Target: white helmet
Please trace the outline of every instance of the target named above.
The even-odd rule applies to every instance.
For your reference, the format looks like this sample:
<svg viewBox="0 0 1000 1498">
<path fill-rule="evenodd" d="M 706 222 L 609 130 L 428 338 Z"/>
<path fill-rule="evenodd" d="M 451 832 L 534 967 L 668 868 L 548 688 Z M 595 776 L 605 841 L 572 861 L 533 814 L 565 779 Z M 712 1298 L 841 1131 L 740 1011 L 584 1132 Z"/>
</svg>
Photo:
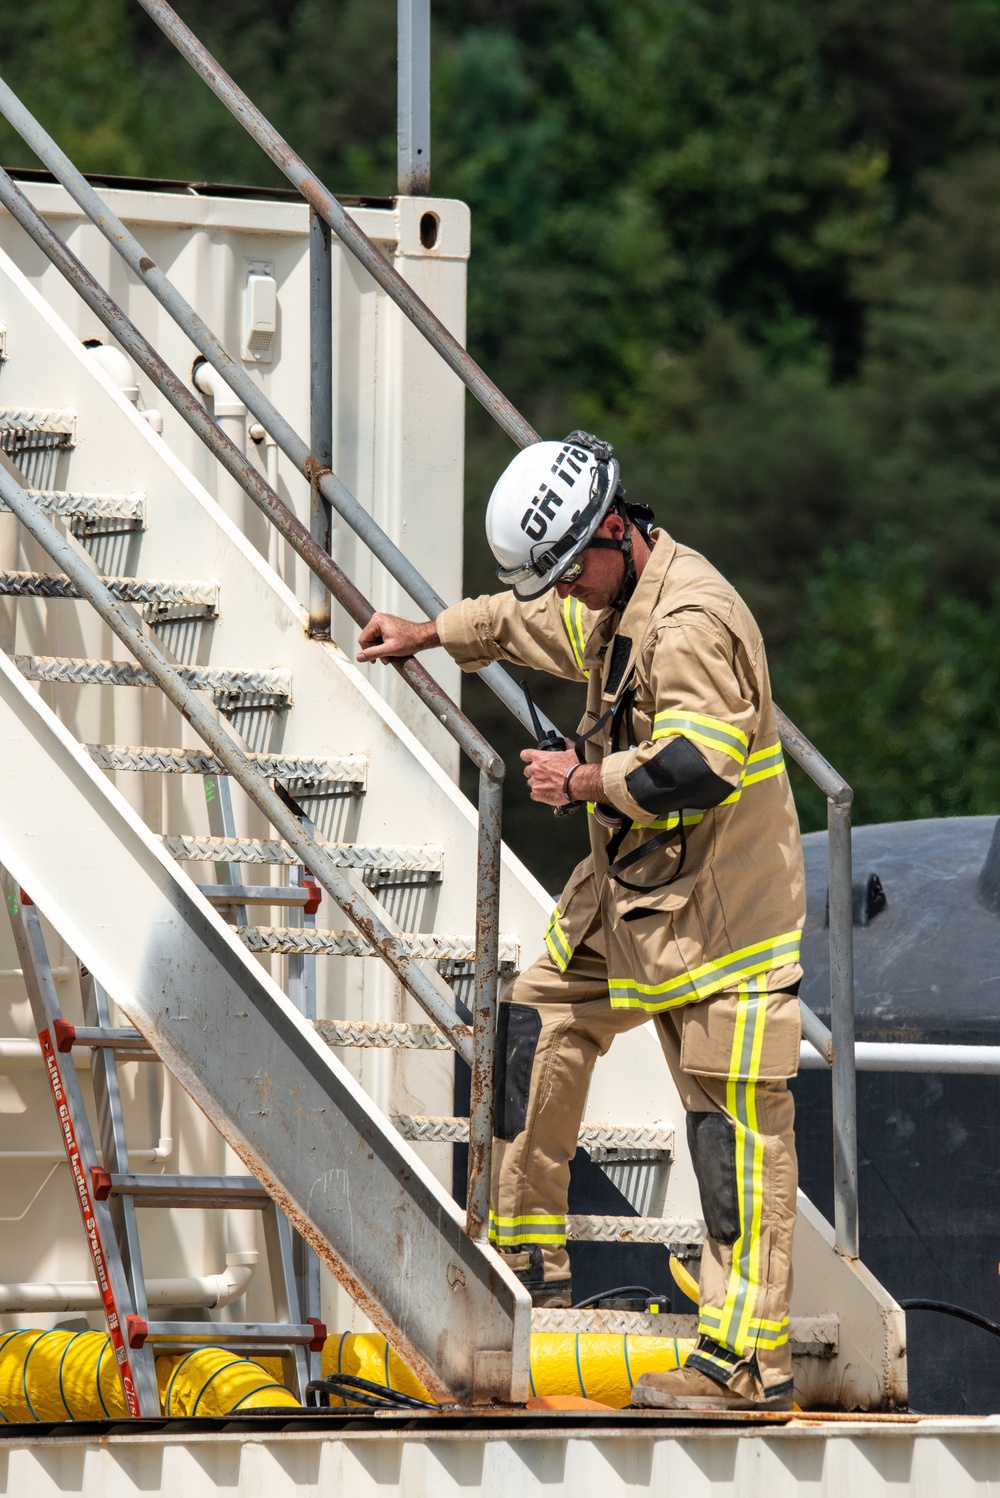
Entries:
<svg viewBox="0 0 1000 1498">
<path fill-rule="evenodd" d="M 564 441 L 540 441 L 522 450 L 507 467 L 494 488 L 489 501 L 486 518 L 487 540 L 498 563 L 497 576 L 523 600 L 535 599 L 556 584 L 588 544 L 619 493 L 619 463 L 611 457 L 612 448 L 587 433 L 575 430 Z"/>
</svg>

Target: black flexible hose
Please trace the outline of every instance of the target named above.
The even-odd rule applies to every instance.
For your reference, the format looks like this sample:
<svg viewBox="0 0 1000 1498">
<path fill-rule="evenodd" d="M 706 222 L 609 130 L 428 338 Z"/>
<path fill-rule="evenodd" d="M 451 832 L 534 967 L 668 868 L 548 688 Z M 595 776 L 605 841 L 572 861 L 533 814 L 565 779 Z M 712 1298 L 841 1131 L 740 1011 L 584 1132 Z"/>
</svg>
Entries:
<svg viewBox="0 0 1000 1498">
<path fill-rule="evenodd" d="M 649 1299 L 662 1300 L 668 1299 L 667 1295 L 661 1295 L 642 1285 L 628 1285 L 601 1291 L 572 1306 L 573 1310 L 592 1308 L 595 1301 L 631 1294 L 645 1294 Z"/>
<path fill-rule="evenodd" d="M 903 1311 L 920 1310 L 927 1310 L 949 1315 L 967 1322 L 1000 1337 L 1000 1324 L 974 1312 L 947 1302 L 924 1299 L 914 1299 L 897 1302 Z"/>
</svg>

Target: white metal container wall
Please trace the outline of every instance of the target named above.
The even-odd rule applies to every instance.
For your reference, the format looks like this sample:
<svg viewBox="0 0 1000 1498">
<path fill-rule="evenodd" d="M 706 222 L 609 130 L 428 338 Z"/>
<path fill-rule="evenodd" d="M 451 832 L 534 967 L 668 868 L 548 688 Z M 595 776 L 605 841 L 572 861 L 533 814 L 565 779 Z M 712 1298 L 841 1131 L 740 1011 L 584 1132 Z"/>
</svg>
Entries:
<svg viewBox="0 0 1000 1498">
<path fill-rule="evenodd" d="M 333 239 L 334 373 L 334 471 L 448 602 L 462 596 L 464 390 L 460 382 L 352 257 Z M 266 394 L 307 441 L 309 437 L 309 284 L 308 209 L 301 203 L 108 188 L 105 199 L 236 358 L 241 352 L 245 284 L 250 266 L 270 265 L 277 282 L 278 322 L 271 364 L 246 360 Z M 352 215 L 459 339 L 464 340 L 466 276 L 470 240 L 468 207 L 457 200 L 399 199 L 394 207 L 351 209 Z M 24 183 L 27 195 L 172 367 L 189 385 L 197 350 L 65 192 L 56 184 Z M 111 341 L 104 327 L 6 213 L 0 210 L 0 243 L 79 338 Z M 213 496 L 231 480 L 181 419 L 140 373 L 140 401 L 163 413 L 165 440 Z M 347 527 L 335 523 L 334 556 L 377 607 L 419 613 Z M 372 672 L 377 687 L 453 775 L 457 773 L 458 751 L 429 713 L 382 667 Z M 246 499 L 243 531 L 268 557 L 301 601 L 308 601 L 308 571 Z M 310 514 L 307 482 L 281 454 L 278 461 L 279 493 L 307 525 Z M 434 652 L 428 666 L 453 696 L 460 695 L 460 673 L 442 652 Z M 334 637 L 350 654 L 356 633 L 355 626 L 338 609 Z M 420 222 L 428 214 L 437 220 L 436 241 L 430 250 L 421 243 Z M 247 442 L 248 456 L 264 469 L 265 447 Z"/>
<path fill-rule="evenodd" d="M 186 1494 L 186 1498 L 328 1498 L 461 1498 L 474 1493 L 479 1498 L 674 1498 L 858 1498 L 984 1498 L 995 1493 L 1000 1454 L 1000 1426 L 991 1417 L 874 1424 L 799 1422 L 762 1431 L 750 1425 L 709 1430 L 693 1427 L 675 1433 L 633 1426 L 623 1429 L 560 1429 L 555 1419 L 536 1430 L 420 1434 L 389 1429 L 333 1435 L 309 1432 L 82 1437 L 11 1438 L 0 1443 L 0 1493 L 6 1498 L 129 1498 L 138 1493 Z"/>
</svg>

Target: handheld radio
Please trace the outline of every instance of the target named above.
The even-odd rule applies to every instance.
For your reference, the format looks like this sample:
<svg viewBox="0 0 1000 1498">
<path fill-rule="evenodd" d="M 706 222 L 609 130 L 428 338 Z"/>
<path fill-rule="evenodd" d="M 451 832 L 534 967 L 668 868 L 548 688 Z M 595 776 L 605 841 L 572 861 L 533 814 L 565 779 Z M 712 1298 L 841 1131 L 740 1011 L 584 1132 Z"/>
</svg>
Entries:
<svg viewBox="0 0 1000 1498">
<path fill-rule="evenodd" d="M 545 752 L 564 752 L 566 748 L 565 740 L 555 729 L 543 730 L 538 714 L 526 681 L 522 681 L 521 685 L 530 717 L 538 749 Z M 571 802 L 566 804 L 553 807 L 554 816 L 564 816 L 574 813 L 579 809 L 580 802 Z"/>
</svg>

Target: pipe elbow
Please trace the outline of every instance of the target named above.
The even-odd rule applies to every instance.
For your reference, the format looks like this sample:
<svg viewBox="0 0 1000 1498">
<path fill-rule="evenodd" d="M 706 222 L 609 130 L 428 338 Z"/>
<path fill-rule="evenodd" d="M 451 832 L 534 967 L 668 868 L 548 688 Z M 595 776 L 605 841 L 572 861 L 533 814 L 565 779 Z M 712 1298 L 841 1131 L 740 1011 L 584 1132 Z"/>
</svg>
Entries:
<svg viewBox="0 0 1000 1498">
<path fill-rule="evenodd" d="M 193 383 L 202 394 L 212 397 L 215 418 L 234 417 L 246 417 L 247 408 L 214 367 L 205 358 L 201 357 L 195 361 L 192 371 Z"/>
</svg>

